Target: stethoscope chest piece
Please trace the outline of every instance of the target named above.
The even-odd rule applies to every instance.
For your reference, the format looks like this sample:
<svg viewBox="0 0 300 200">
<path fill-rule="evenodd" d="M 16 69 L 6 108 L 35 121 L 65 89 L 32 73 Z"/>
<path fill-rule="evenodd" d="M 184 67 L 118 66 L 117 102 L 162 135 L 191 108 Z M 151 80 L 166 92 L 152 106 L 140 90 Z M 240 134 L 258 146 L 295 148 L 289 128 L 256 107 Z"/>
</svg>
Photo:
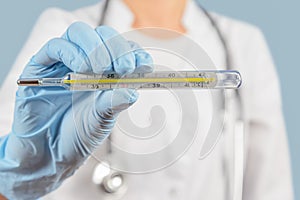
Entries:
<svg viewBox="0 0 300 200">
<path fill-rule="evenodd" d="M 93 175 L 93 183 L 99 186 L 99 189 L 103 192 L 111 195 L 114 194 L 118 196 L 126 192 L 127 188 L 126 189 L 124 175 L 117 171 L 113 170 L 109 164 L 110 163 L 105 162 L 101 162 L 95 167 Z"/>
</svg>

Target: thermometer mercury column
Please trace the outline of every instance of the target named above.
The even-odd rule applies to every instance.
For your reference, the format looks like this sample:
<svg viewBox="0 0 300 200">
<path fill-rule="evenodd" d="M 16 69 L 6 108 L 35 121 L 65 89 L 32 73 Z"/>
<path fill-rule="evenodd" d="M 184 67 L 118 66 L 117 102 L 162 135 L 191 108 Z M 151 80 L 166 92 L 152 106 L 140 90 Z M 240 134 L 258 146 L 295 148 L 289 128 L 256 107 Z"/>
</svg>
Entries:
<svg viewBox="0 0 300 200">
<path fill-rule="evenodd" d="M 41 87 L 60 86 L 70 90 L 101 90 L 119 88 L 151 89 L 166 89 L 170 88 L 187 89 L 236 89 L 240 87 L 242 81 L 240 73 L 238 71 L 226 70 L 213 70 L 205 71 L 160 71 L 144 74 L 138 73 L 121 76 L 114 74 L 100 74 L 102 75 L 94 74 L 93 75 L 87 74 L 68 73 L 64 78 L 50 78 L 28 79 L 19 79 L 17 83 L 20 86 L 43 86 Z"/>
</svg>

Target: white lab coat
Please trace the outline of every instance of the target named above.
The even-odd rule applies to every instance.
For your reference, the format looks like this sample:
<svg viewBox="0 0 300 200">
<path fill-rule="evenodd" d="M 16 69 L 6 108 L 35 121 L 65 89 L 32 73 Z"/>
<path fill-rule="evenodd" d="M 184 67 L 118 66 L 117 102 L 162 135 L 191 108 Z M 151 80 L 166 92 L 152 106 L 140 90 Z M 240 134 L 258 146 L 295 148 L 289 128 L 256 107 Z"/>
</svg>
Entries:
<svg viewBox="0 0 300 200">
<path fill-rule="evenodd" d="M 247 130 L 246 134 L 244 184 L 243 199 L 248 200 L 289 200 L 293 199 L 288 149 L 284 124 L 282 114 L 278 78 L 269 52 L 262 34 L 256 27 L 222 16 L 215 14 L 214 15 L 229 45 L 234 68 L 240 71 L 243 77 L 243 85 L 241 89 L 241 94 Z M 226 134 L 220 140 L 213 152 L 204 162 L 198 161 L 199 146 L 202 141 L 196 141 L 186 154 L 171 166 L 154 173 L 139 175 L 127 175 L 128 189 L 123 199 L 205 199 L 225 199 L 227 189 L 225 180 L 223 162 L 226 139 Z M 68 26 L 75 21 L 82 21 L 94 27 L 98 25 L 103 3 L 70 12 L 56 8 L 47 9 L 39 18 L 29 38 L 2 86 L 0 92 L 0 134 L 9 133 L 13 119 L 14 97 L 17 88 L 15 83 L 22 70 L 32 55 L 36 52 L 51 38 L 61 36 Z M 184 15 L 183 22 L 188 31 L 188 36 L 192 38 L 203 47 L 216 65 L 224 68 L 224 53 L 215 31 L 210 24 L 208 20 L 193 1 L 189 1 Z M 69 179 L 57 190 L 46 196 L 45 199 L 110 199 L 110 196 L 103 196 L 92 182 L 92 176 L 93 170 L 97 163 L 95 159 L 90 158 L 87 162 L 74 176 Z M 106 25 L 112 26 L 121 33 L 130 30 L 133 17 L 129 10 L 121 0 L 112 0 L 106 18 Z M 228 123 L 234 122 L 230 119 L 226 119 Z"/>
</svg>

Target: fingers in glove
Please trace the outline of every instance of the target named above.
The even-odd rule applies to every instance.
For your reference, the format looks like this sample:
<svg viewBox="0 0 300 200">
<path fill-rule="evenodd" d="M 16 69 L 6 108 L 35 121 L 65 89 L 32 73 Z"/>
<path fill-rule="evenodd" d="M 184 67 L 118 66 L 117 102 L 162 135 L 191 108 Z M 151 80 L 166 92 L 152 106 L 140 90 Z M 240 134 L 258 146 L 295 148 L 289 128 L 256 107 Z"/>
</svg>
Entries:
<svg viewBox="0 0 300 200">
<path fill-rule="evenodd" d="M 54 71 L 53 67 L 62 67 L 66 66 L 72 71 L 76 71 L 85 72 L 89 71 L 89 63 L 88 59 L 83 50 L 74 44 L 68 41 L 58 38 L 50 40 L 47 44 L 43 46 L 41 50 L 33 57 L 21 76 L 29 78 L 28 74 L 39 76 L 42 76 L 49 73 L 49 72 Z M 61 62 L 65 65 L 59 65 L 51 66 L 58 62 Z"/>
<path fill-rule="evenodd" d="M 134 54 L 135 58 L 135 63 L 136 68 L 134 72 L 135 73 L 150 73 L 152 72 L 154 67 L 153 64 L 153 60 L 150 54 L 143 49 L 138 43 L 131 41 L 129 41 L 129 43 Z"/>
<path fill-rule="evenodd" d="M 83 72 L 100 74 L 107 70 L 111 63 L 110 55 L 105 45 L 95 30 L 88 25 L 82 22 L 75 22 L 70 26 L 62 37 L 63 38 L 73 43 L 82 49 L 87 57 L 89 62 L 89 66 L 84 65 L 81 67 L 89 67 L 86 69 L 78 69 L 81 71 L 75 71 L 78 72 L 83 73 Z"/>
<path fill-rule="evenodd" d="M 134 54 L 128 41 L 119 34 L 118 32 L 111 28 L 106 26 L 101 26 L 96 28 L 96 31 L 106 47 L 108 52 L 109 52 L 112 63 L 111 67 L 113 71 L 120 75 L 123 75 L 131 73 L 135 70 L 136 63 Z"/>
</svg>

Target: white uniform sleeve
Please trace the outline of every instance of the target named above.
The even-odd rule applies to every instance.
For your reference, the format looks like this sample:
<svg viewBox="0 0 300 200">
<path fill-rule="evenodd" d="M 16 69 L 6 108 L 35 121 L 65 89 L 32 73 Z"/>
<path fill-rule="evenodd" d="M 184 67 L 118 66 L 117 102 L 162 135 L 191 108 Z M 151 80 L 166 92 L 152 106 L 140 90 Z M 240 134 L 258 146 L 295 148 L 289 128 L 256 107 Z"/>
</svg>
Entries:
<svg viewBox="0 0 300 200">
<path fill-rule="evenodd" d="M 74 16 L 62 10 L 55 8 L 49 8 L 41 15 L 37 21 L 35 26 L 22 50 L 1 87 L 0 92 L 0 137 L 10 132 L 13 119 L 14 107 L 15 93 L 17 89 L 16 81 L 21 73 L 23 69 L 29 60 L 48 40 L 54 37 L 60 37 L 66 29 L 74 20 Z"/>
<path fill-rule="evenodd" d="M 248 37 L 245 41 L 244 45 L 241 45 L 241 41 L 238 41 L 238 35 L 235 43 L 238 43 L 234 51 L 241 51 L 235 54 L 240 55 L 235 64 L 243 66 L 242 73 L 244 76 L 244 88 L 242 88 L 242 99 L 244 103 L 246 118 L 248 122 L 247 144 L 246 165 L 245 170 L 244 189 L 243 200 L 293 200 L 293 195 L 289 155 L 286 132 L 284 122 L 282 111 L 280 88 L 278 79 L 272 59 L 264 38 L 261 32 L 256 29 L 249 29 Z"/>
</svg>

